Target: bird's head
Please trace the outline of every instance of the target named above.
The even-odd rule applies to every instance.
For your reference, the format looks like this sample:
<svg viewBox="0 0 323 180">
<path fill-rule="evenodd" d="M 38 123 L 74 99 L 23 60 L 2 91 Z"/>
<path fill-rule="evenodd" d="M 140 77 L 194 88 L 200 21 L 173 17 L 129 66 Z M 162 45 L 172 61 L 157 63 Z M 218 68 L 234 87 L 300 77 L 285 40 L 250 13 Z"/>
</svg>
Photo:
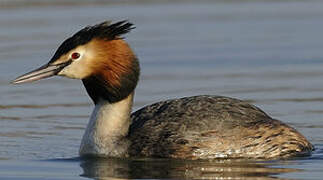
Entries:
<svg viewBox="0 0 323 180">
<path fill-rule="evenodd" d="M 134 28 L 132 24 L 126 21 L 121 21 L 113 24 L 105 22 L 92 26 L 86 27 L 64 41 L 59 47 L 49 62 L 37 69 L 16 78 L 12 83 L 15 84 L 31 82 L 57 75 L 75 79 L 81 79 L 83 82 L 89 94 L 95 103 L 101 98 L 113 102 L 123 99 L 133 92 L 137 84 L 139 77 L 139 64 L 135 55 L 127 43 L 120 37 Z"/>
</svg>

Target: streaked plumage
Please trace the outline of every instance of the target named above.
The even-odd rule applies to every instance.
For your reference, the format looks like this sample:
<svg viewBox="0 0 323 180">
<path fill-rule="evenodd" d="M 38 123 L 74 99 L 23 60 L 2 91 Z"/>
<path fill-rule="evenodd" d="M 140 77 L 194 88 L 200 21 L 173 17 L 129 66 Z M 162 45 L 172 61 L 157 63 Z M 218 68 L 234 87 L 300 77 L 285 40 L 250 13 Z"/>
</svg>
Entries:
<svg viewBox="0 0 323 180">
<path fill-rule="evenodd" d="M 310 155 L 314 147 L 296 130 L 281 122 L 272 118 L 258 108 L 244 101 L 227 97 L 203 95 L 164 101 L 147 106 L 131 114 L 134 91 L 138 81 L 140 70 L 138 60 L 129 46 L 120 36 L 130 31 L 133 27 L 131 23 L 124 21 L 111 24 L 107 22 L 84 28 L 71 37 L 64 41 L 58 49 L 49 63 L 31 72 L 17 78 L 13 83 L 29 82 L 56 75 L 64 76 L 82 80 L 85 87 L 95 106 L 81 143 L 80 152 L 81 156 L 147 157 L 154 157 L 192 159 L 232 158 L 281 158 Z"/>
<path fill-rule="evenodd" d="M 143 108 L 132 114 L 132 123 L 130 128 L 129 137 L 131 143 L 130 152 L 131 155 L 137 155 L 190 159 L 229 158 L 266 158 L 285 157 L 309 155 L 313 147 L 305 138 L 294 129 L 281 122 L 270 117 L 260 109 L 244 101 L 227 97 L 203 95 L 205 96 L 196 96 L 160 102 Z"/>
</svg>

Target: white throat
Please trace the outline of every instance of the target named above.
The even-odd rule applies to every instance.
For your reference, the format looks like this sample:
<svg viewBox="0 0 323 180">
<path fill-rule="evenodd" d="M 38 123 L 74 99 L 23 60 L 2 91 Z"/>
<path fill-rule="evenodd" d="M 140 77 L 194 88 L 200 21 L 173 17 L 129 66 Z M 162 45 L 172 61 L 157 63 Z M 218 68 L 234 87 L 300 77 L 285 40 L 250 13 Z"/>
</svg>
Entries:
<svg viewBox="0 0 323 180">
<path fill-rule="evenodd" d="M 130 123 L 130 116 L 132 107 L 133 97 L 133 92 L 128 97 L 118 102 L 112 103 L 107 102 L 109 101 L 100 100 L 95 106 L 84 134 L 82 140 L 80 148 L 80 155 L 111 156 L 118 157 L 125 156 L 127 152 L 128 144 L 126 137 L 129 129 Z"/>
</svg>

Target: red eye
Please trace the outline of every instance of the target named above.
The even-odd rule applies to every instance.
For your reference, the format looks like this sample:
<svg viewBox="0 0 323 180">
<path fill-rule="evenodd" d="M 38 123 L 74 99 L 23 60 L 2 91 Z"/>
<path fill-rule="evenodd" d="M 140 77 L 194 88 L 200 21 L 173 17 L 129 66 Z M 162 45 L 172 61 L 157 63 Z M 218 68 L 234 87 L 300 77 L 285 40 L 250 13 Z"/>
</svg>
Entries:
<svg viewBox="0 0 323 180">
<path fill-rule="evenodd" d="M 74 52 L 73 54 L 72 52 L 71 58 L 74 59 L 78 59 L 80 56 L 80 54 L 76 52 Z"/>
</svg>

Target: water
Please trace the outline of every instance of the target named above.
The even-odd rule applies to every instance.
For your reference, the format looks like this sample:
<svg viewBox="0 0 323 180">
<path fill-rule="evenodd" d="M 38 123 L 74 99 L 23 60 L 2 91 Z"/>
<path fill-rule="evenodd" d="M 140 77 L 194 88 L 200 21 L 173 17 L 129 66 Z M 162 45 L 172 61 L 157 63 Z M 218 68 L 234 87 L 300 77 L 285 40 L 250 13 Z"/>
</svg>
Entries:
<svg viewBox="0 0 323 180">
<path fill-rule="evenodd" d="M 323 175 L 323 81 L 323 40 L 322 36 L 323 24 L 323 1 L 306 0 L 302 1 L 275 0 L 257 1 L 162 1 L 100 1 L 90 3 L 86 1 L 25 1 L 21 0 L 11 1 L 1 0 L 0 5 L 0 166 L 0 179 L 82 179 L 86 178 L 101 179 L 114 178 L 163 179 L 320 179 Z M 201 94 L 217 94 L 249 100 L 272 116 L 289 124 L 305 135 L 315 145 L 316 150 L 311 157 L 287 160 L 265 161 L 218 160 L 213 162 L 197 161 L 182 161 L 153 159 L 125 160 L 113 159 L 81 160 L 77 158 L 80 141 L 93 106 L 80 81 L 61 78 L 54 78 L 30 84 L 15 86 L 8 83 L 12 79 L 49 61 L 57 47 L 62 41 L 84 26 L 111 19 L 116 20 L 128 19 L 138 26 L 126 38 L 139 57 L 142 69 L 141 79 L 136 92 L 134 110 L 154 102 L 171 98 Z"/>
</svg>

